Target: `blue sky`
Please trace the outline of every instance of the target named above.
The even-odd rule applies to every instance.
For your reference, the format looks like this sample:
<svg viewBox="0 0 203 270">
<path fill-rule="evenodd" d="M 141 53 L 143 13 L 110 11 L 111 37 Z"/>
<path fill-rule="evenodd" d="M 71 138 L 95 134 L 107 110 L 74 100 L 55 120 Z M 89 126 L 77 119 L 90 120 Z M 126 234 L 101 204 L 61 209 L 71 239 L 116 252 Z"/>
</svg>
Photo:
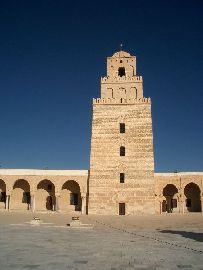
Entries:
<svg viewBox="0 0 203 270">
<path fill-rule="evenodd" d="M 100 77 L 106 75 L 106 57 L 111 55 L 119 49 L 119 44 L 123 43 L 124 49 L 137 57 L 137 65 L 138 75 L 142 75 L 144 79 L 144 96 L 152 98 L 152 105 L 155 159 L 155 168 L 156 172 L 173 171 L 203 171 L 203 100 L 202 75 L 203 51 L 202 22 L 203 2 L 195 0 L 191 1 L 141 1 L 51 1 L 45 0 L 16 1 L 11 0 L 0 2 L 0 114 L 1 118 L 0 147 L 0 166 L 7 168 L 89 169 L 89 154 L 90 150 L 92 98 L 100 96 Z"/>
</svg>

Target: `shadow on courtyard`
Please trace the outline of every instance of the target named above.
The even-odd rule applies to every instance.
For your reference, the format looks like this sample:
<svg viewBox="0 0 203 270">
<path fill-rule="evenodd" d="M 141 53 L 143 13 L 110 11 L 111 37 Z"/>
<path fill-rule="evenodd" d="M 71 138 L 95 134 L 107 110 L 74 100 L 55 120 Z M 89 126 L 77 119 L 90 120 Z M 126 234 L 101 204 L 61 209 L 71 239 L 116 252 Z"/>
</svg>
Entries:
<svg viewBox="0 0 203 270">
<path fill-rule="evenodd" d="M 167 230 L 166 230 L 161 230 L 158 232 L 164 233 L 177 234 L 182 236 L 183 237 L 191 239 L 199 242 L 203 242 L 203 233 L 192 232 L 184 231 Z"/>
</svg>

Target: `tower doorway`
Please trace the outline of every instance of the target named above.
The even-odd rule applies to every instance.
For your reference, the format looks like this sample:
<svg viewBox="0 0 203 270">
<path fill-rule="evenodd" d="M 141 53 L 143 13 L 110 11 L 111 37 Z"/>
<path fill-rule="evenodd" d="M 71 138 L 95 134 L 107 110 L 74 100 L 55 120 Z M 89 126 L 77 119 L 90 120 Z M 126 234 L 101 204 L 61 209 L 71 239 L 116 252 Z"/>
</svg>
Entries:
<svg viewBox="0 0 203 270">
<path fill-rule="evenodd" d="M 119 203 L 119 215 L 125 215 L 125 203 Z"/>
</svg>

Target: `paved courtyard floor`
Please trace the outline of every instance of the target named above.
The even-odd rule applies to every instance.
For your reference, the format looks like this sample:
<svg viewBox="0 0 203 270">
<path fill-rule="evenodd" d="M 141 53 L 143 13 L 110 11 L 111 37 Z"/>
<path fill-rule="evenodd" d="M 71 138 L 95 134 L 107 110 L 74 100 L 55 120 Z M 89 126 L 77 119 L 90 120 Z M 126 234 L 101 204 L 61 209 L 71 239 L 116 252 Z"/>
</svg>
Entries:
<svg viewBox="0 0 203 270">
<path fill-rule="evenodd" d="M 65 225 L 71 221 L 71 216 L 66 214 L 48 213 L 39 213 L 37 214 L 17 212 L 0 212 L 0 270 L 34 269 L 38 270 L 47 269 L 51 270 L 74 269 L 96 269 L 100 270 L 111 269 L 109 270 L 123 269 L 203 269 L 203 214 L 197 214 L 178 215 L 172 214 L 148 216 L 80 216 L 82 223 L 94 224 L 93 229 L 83 228 L 73 229 Z M 39 226 L 32 226 L 28 223 L 34 216 L 39 217 L 44 223 Z"/>
</svg>

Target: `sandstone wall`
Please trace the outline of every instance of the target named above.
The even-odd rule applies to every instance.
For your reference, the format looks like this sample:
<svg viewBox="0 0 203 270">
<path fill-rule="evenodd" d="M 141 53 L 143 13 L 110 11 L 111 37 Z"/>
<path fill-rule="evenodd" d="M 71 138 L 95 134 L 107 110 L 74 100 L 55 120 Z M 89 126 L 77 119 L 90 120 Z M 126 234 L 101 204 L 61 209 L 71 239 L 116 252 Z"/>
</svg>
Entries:
<svg viewBox="0 0 203 270">
<path fill-rule="evenodd" d="M 91 148 L 90 172 L 89 189 L 89 214 L 118 214 L 119 209 L 118 206 L 120 202 L 126 203 L 126 214 L 154 213 L 154 168 L 153 145 L 152 131 L 151 104 L 147 102 L 137 103 L 133 104 L 93 104 L 93 111 Z M 125 133 L 120 133 L 120 123 L 125 123 Z M 120 146 L 125 146 L 125 156 L 120 156 Z M 120 183 L 120 173 L 125 173 L 125 183 Z"/>
</svg>

